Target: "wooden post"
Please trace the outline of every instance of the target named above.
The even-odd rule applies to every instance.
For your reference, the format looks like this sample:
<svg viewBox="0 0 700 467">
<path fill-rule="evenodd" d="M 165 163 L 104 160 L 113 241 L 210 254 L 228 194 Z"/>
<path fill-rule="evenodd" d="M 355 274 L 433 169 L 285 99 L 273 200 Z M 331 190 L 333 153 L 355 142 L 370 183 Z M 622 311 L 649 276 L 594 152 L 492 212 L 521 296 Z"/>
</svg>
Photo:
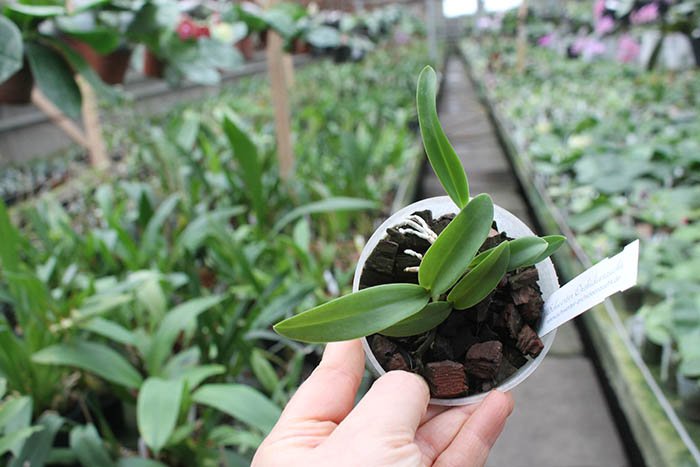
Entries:
<svg viewBox="0 0 700 467">
<path fill-rule="evenodd" d="M 44 114 L 48 116 L 51 121 L 69 136 L 74 142 L 87 149 L 89 149 L 88 141 L 79 127 L 49 100 L 45 96 L 37 87 L 34 87 L 31 94 L 31 100 L 34 105 L 41 110 Z"/>
<path fill-rule="evenodd" d="M 527 0 L 522 0 L 518 13 L 517 43 L 516 46 L 516 69 L 518 73 L 524 72 L 527 41 L 527 32 L 526 25 L 528 10 L 528 5 Z"/>
<path fill-rule="evenodd" d="M 87 81 L 81 75 L 76 75 L 76 80 L 82 95 L 82 108 L 83 120 L 88 147 L 89 157 L 92 166 L 99 169 L 103 169 L 110 165 L 110 161 L 104 143 L 101 124 L 99 118 L 99 113 L 97 99 L 93 89 Z"/>
<path fill-rule="evenodd" d="M 289 108 L 288 85 L 284 64 L 283 39 L 275 32 L 271 30 L 268 33 L 267 58 L 271 87 L 271 92 L 275 115 L 277 150 L 280 174 L 283 180 L 288 179 L 292 172 L 294 161 L 291 138 L 290 112 Z"/>
<path fill-rule="evenodd" d="M 285 74 L 285 81 L 289 90 L 291 90 L 294 86 L 295 80 L 293 60 L 292 56 L 288 53 L 283 53 L 283 63 Z"/>
</svg>

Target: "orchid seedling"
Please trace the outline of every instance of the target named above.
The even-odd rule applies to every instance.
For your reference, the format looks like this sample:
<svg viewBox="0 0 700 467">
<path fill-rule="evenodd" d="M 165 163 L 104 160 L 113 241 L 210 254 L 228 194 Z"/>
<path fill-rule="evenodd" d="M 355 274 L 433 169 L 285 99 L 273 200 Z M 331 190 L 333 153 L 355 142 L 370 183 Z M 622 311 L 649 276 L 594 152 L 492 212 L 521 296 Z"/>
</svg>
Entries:
<svg viewBox="0 0 700 467">
<path fill-rule="evenodd" d="M 430 330 L 441 324 L 454 310 L 466 310 L 486 298 L 496 287 L 508 271 L 536 264 L 553 254 L 565 240 L 564 236 L 555 235 L 542 237 L 530 236 L 505 241 L 494 247 L 479 253 L 492 228 L 495 207 L 488 193 L 470 197 L 467 176 L 459 158 L 447 138 L 438 118 L 436 106 L 437 74 L 429 65 L 420 72 L 417 88 L 417 110 L 423 144 L 430 163 L 446 192 L 459 209 L 458 213 L 438 236 L 419 216 L 410 216 L 398 226 L 404 233 L 417 236 L 429 242 L 430 246 L 420 260 L 417 272 L 418 284 L 404 283 L 392 283 L 373 286 L 335 299 L 282 321 L 273 327 L 282 336 L 305 342 L 326 342 L 347 340 L 371 335 L 377 333 L 393 337 L 413 336 Z"/>
</svg>

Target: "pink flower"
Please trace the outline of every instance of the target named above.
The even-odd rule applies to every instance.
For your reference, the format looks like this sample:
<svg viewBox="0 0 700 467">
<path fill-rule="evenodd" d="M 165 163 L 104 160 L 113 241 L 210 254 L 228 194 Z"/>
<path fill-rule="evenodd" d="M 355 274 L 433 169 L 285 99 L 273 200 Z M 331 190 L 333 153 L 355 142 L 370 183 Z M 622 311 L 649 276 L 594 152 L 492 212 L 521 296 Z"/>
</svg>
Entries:
<svg viewBox="0 0 700 467">
<path fill-rule="evenodd" d="M 188 40 L 197 37 L 197 31 L 198 27 L 191 18 L 187 17 L 183 17 L 177 27 L 176 31 L 178 35 L 181 40 Z"/>
<path fill-rule="evenodd" d="M 554 41 L 555 38 L 553 33 L 549 33 L 543 36 L 542 36 L 537 40 L 537 44 L 542 47 L 549 47 L 553 45 Z"/>
<path fill-rule="evenodd" d="M 605 9 L 605 0 L 596 0 L 593 7 L 594 18 L 596 19 L 600 19 Z"/>
<path fill-rule="evenodd" d="M 639 55 L 640 51 L 640 46 L 629 34 L 625 34 L 620 37 L 618 44 L 617 59 L 622 62 L 626 63 L 635 61 Z"/>
<path fill-rule="evenodd" d="M 183 16 L 183 17 L 175 30 L 180 39 L 184 41 L 201 37 L 210 37 L 210 31 L 208 26 L 201 26 L 188 16 Z"/>
<path fill-rule="evenodd" d="M 571 48 L 572 52 L 586 59 L 590 59 L 602 54 L 605 53 L 606 49 L 605 45 L 594 37 L 578 37 L 573 43 Z"/>
<path fill-rule="evenodd" d="M 587 39 L 586 37 L 577 37 L 573 43 L 571 47 L 571 51 L 576 55 L 580 55 L 585 47 Z"/>
<path fill-rule="evenodd" d="M 615 23 L 613 19 L 609 16 L 602 16 L 597 22 L 595 26 L 595 33 L 601 36 L 606 34 L 610 32 L 614 29 Z"/>
<path fill-rule="evenodd" d="M 658 5 L 653 2 L 643 6 L 637 10 L 631 13 L 630 18 L 630 22 L 635 25 L 646 24 L 655 21 L 659 16 Z"/>
<path fill-rule="evenodd" d="M 594 57 L 605 53 L 606 47 L 603 43 L 596 39 L 591 37 L 585 43 L 582 52 L 583 57 L 589 59 Z"/>
</svg>

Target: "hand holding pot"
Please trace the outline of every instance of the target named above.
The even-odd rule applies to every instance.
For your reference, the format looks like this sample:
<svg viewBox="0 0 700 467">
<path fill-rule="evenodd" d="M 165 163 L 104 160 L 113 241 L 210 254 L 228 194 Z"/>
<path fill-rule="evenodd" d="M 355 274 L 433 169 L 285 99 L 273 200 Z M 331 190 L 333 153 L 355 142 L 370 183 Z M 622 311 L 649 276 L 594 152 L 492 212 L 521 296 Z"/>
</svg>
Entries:
<svg viewBox="0 0 700 467">
<path fill-rule="evenodd" d="M 482 466 L 513 408 L 513 402 L 510 395 L 494 391 L 480 404 L 452 408 L 428 406 L 430 396 L 427 384 L 418 375 L 400 371 L 389 372 L 378 379 L 362 400 L 353 408 L 354 401 L 364 370 L 364 356 L 360 342 L 355 340 L 329 344 L 319 366 L 300 388 L 285 409 L 278 422 L 258 450 L 253 460 L 253 466 L 299 465 L 310 466 L 402 465 L 419 466 L 445 465 Z"/>
</svg>

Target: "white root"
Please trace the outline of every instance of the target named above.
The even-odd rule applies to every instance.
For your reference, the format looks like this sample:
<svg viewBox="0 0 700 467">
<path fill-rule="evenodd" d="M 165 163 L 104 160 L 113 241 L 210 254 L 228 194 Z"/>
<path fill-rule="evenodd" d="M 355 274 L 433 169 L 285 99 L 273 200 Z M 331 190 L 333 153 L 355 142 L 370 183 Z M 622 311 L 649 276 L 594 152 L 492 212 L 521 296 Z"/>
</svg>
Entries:
<svg viewBox="0 0 700 467">
<path fill-rule="evenodd" d="M 411 215 L 401 224 L 409 228 L 399 228 L 398 230 L 402 235 L 411 234 L 424 239 L 432 245 L 437 239 L 437 235 L 421 217 L 416 215 Z"/>
<path fill-rule="evenodd" d="M 408 272 L 417 273 L 419 272 L 419 266 L 410 266 L 412 267 L 408 267 L 404 268 L 404 272 Z"/>
<path fill-rule="evenodd" d="M 422 260 L 423 259 L 423 255 L 413 250 L 409 249 L 405 249 L 404 252 L 404 253 Z"/>
</svg>

